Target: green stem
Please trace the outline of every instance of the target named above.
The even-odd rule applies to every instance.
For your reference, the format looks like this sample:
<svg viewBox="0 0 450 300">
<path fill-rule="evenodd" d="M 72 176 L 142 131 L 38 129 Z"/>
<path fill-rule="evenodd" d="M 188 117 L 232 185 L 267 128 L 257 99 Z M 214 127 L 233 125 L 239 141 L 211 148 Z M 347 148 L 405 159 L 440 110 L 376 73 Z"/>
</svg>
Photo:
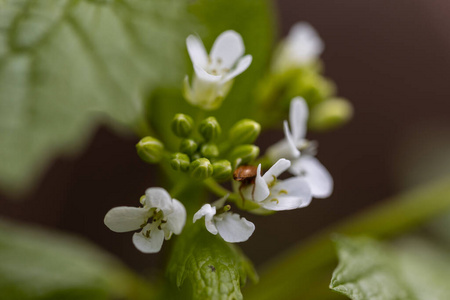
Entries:
<svg viewBox="0 0 450 300">
<path fill-rule="evenodd" d="M 230 194 L 228 198 L 230 200 L 235 201 L 239 201 L 241 200 L 239 196 L 230 191 L 218 184 L 214 179 L 210 178 L 203 181 L 204 186 L 211 192 L 217 196 L 222 197 L 223 197 L 228 194 Z"/>
<path fill-rule="evenodd" d="M 368 235 L 378 238 L 389 238 L 400 234 L 415 227 L 440 214 L 447 212 L 450 208 L 450 178 L 446 178 L 436 183 L 429 184 L 388 200 L 372 209 L 365 211 L 330 228 L 294 247 L 265 266 L 261 273 L 260 282 L 257 286 L 251 286 L 244 291 L 247 300 L 256 299 L 260 300 L 269 299 L 297 299 L 299 294 L 304 299 L 319 299 L 313 297 L 314 293 L 327 291 L 332 271 L 336 264 L 334 247 L 330 238 L 333 234 L 356 235 Z M 334 294 L 330 292 L 327 298 L 335 298 Z M 315 285 L 315 291 L 310 289 Z"/>
</svg>

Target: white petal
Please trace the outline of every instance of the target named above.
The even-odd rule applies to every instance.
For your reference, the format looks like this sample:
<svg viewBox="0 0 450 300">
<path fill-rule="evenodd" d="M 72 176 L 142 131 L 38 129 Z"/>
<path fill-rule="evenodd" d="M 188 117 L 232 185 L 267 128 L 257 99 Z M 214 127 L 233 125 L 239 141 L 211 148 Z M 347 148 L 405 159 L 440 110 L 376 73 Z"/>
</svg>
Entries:
<svg viewBox="0 0 450 300">
<path fill-rule="evenodd" d="M 211 219 L 216 213 L 216 207 L 212 206 L 209 204 L 205 204 L 194 214 L 193 219 L 193 221 L 194 223 L 201 218 L 205 216 L 207 216 Z"/>
<path fill-rule="evenodd" d="M 283 127 L 287 143 L 289 147 L 289 155 L 288 157 L 296 158 L 300 156 L 300 152 L 297 148 L 297 146 L 294 139 L 289 130 L 288 124 L 285 120 L 283 124 L 285 126 Z"/>
<path fill-rule="evenodd" d="M 163 231 L 158 229 L 154 229 L 150 231 L 150 237 L 148 238 L 144 235 L 146 231 L 146 226 L 140 233 L 134 233 L 132 240 L 136 248 L 140 251 L 144 253 L 155 253 L 159 252 L 162 246 L 165 236 Z"/>
<path fill-rule="evenodd" d="M 201 207 L 199 211 L 197 211 L 194 215 L 193 220 L 194 224 L 199 218 L 205 217 L 205 225 L 208 231 L 213 234 L 215 235 L 219 232 L 218 231 L 213 221 L 213 218 L 216 213 L 216 207 L 212 206 L 210 204 L 206 204 Z"/>
<path fill-rule="evenodd" d="M 278 211 L 283 210 L 290 210 L 307 206 L 309 205 L 312 199 L 311 191 L 308 183 L 303 179 L 299 177 L 294 177 L 286 180 L 280 181 L 271 189 L 271 195 L 265 200 L 261 204 L 263 208 L 270 210 Z"/>
<path fill-rule="evenodd" d="M 292 135 L 295 142 L 299 141 L 305 137 L 307 128 L 308 111 L 308 107 L 305 101 L 302 97 L 296 97 L 291 100 L 289 114 L 290 124 L 292 131 Z"/>
<path fill-rule="evenodd" d="M 295 159 L 295 157 L 292 157 L 292 149 L 286 138 L 285 138 L 272 145 L 266 150 L 266 154 L 270 159 L 272 162 L 276 162 L 277 160 L 281 158 L 285 158 L 289 160 Z"/>
<path fill-rule="evenodd" d="M 222 79 L 222 75 L 213 75 L 209 73 L 197 64 L 194 64 L 194 70 L 196 75 L 200 80 L 205 81 L 209 83 L 215 83 L 215 82 L 219 83 Z"/>
<path fill-rule="evenodd" d="M 323 42 L 315 30 L 310 24 L 301 22 L 303 23 L 298 23 L 293 26 L 290 31 L 287 38 L 287 45 L 289 50 L 289 54 L 294 63 L 300 64 L 304 64 L 309 62 L 315 59 L 320 56 L 324 49 L 324 44 Z"/>
<path fill-rule="evenodd" d="M 269 187 L 268 186 L 266 182 L 261 175 L 261 164 L 259 164 L 257 170 L 257 174 L 255 179 L 255 183 L 253 195 L 253 200 L 257 201 L 258 202 L 262 201 L 268 197 L 270 193 Z"/>
<path fill-rule="evenodd" d="M 167 217 L 167 221 L 166 225 L 167 229 L 171 231 L 175 234 L 180 234 L 186 222 L 186 210 L 183 204 L 179 201 L 175 199 L 172 199 L 172 213 L 170 213 Z"/>
<path fill-rule="evenodd" d="M 333 189 L 333 178 L 325 167 L 314 157 L 308 155 L 301 158 L 294 162 L 291 169 L 292 169 L 291 173 L 295 175 L 299 175 L 307 181 L 310 186 L 313 196 L 317 198 L 325 198 L 329 197 L 332 193 Z"/>
<path fill-rule="evenodd" d="M 223 67 L 231 69 L 231 68 L 242 55 L 244 54 L 245 50 L 244 44 L 241 35 L 236 32 L 232 30 L 228 30 L 219 35 L 214 43 L 210 53 L 210 56 L 213 61 L 220 59 Z"/>
<path fill-rule="evenodd" d="M 232 243 L 243 242 L 247 240 L 251 236 L 255 229 L 254 223 L 248 221 L 244 218 L 240 218 L 238 214 L 227 212 L 215 217 L 214 219 L 218 230 L 221 237 L 226 241 Z"/>
<path fill-rule="evenodd" d="M 133 231 L 139 229 L 142 225 L 146 223 L 149 216 L 149 210 L 144 208 L 128 207 L 123 206 L 121 207 L 116 207 L 112 209 L 105 215 L 104 222 L 107 227 L 111 230 L 115 232 L 124 232 Z"/>
<path fill-rule="evenodd" d="M 282 158 L 277 161 L 263 176 L 263 178 L 267 184 L 269 184 L 273 182 L 277 177 L 289 168 L 291 164 L 289 160 Z"/>
<path fill-rule="evenodd" d="M 252 56 L 250 55 L 246 55 L 238 60 L 238 61 L 235 68 L 226 74 L 223 79 L 224 82 L 228 81 L 234 78 L 239 75 L 247 69 L 250 65 L 252 61 Z"/>
<path fill-rule="evenodd" d="M 158 208 L 162 210 L 165 214 L 170 214 L 172 211 L 172 199 L 170 195 L 165 189 L 156 187 L 154 188 L 148 188 L 145 193 L 146 195 L 146 206 L 154 208 Z"/>
<path fill-rule="evenodd" d="M 208 56 L 204 46 L 201 40 L 197 37 L 193 35 L 190 35 L 186 40 L 187 49 L 193 65 L 198 65 L 204 68 L 207 66 L 208 60 Z"/>
</svg>

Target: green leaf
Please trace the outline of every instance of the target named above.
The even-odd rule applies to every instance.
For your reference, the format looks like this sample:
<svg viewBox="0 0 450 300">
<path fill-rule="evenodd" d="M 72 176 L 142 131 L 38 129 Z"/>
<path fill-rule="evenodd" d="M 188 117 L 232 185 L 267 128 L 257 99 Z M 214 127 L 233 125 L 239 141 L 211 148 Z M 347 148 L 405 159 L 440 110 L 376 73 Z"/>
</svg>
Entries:
<svg viewBox="0 0 450 300">
<path fill-rule="evenodd" d="M 140 280 L 114 258 L 88 243 L 80 239 L 60 234 L 46 232 L 33 226 L 29 227 L 8 221 L 0 220 L 0 294 L 2 299 L 15 300 L 42 299 L 85 299 L 92 300 L 115 299 L 149 299 L 149 285 L 141 285 Z"/>
<path fill-rule="evenodd" d="M 450 257 L 443 255 L 429 245 L 417 240 L 404 242 L 397 248 L 389 248 L 372 239 L 366 238 L 349 238 L 339 237 L 336 242 L 340 263 L 334 272 L 330 287 L 354 300 L 399 300 L 403 299 L 408 300 L 450 299 L 450 289 L 448 282 L 450 275 Z"/>
<path fill-rule="evenodd" d="M 94 125 L 112 118 L 139 131 L 146 130 L 142 126 L 145 113 L 143 100 L 155 87 L 179 85 L 185 73 L 184 40 L 192 23 L 184 0 L 114 0 L 92 1 L 84 0 L 5 0 L 0 2 L 0 138 L 2 145 L 0 149 L 0 187 L 10 190 L 23 190 L 32 183 L 54 155 L 74 152 L 84 145 L 91 134 Z"/>
<path fill-rule="evenodd" d="M 172 298 L 183 299 L 187 299 L 190 297 L 193 299 L 243 299 L 240 288 L 244 285 L 248 275 L 253 281 L 257 281 L 257 276 L 250 261 L 233 245 L 225 242 L 219 236 L 211 235 L 200 221 L 185 228 L 182 235 L 176 239 L 167 270 L 168 278 L 180 289 L 176 289 L 171 288 Z"/>
</svg>

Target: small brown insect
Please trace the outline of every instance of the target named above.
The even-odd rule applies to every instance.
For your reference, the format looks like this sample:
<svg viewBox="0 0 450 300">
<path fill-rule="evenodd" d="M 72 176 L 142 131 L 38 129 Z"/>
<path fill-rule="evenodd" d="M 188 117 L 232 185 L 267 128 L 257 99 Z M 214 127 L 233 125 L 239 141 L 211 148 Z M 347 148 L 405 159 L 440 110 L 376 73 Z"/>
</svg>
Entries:
<svg viewBox="0 0 450 300">
<path fill-rule="evenodd" d="M 241 184 L 239 188 L 239 192 L 244 202 L 246 200 L 245 199 L 242 193 L 242 188 L 251 184 L 254 184 L 257 173 L 257 167 L 255 166 L 240 166 L 234 171 L 233 175 L 233 179 L 237 181 L 241 182 Z M 253 195 L 255 186 L 253 186 L 252 197 Z"/>
<path fill-rule="evenodd" d="M 233 179 L 247 185 L 253 183 L 256 177 L 257 173 L 257 167 L 255 166 L 240 166 L 234 171 L 233 175 Z"/>
</svg>

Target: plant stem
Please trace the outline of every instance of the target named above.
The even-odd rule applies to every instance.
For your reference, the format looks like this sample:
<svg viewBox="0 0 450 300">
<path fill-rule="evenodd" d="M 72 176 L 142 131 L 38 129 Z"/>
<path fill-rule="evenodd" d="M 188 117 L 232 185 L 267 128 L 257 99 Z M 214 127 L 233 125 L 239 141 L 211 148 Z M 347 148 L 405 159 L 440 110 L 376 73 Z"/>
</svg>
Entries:
<svg viewBox="0 0 450 300">
<path fill-rule="evenodd" d="M 204 185 L 208 190 L 216 195 L 216 196 L 223 197 L 228 194 L 230 194 L 228 198 L 230 200 L 235 201 L 239 201 L 241 200 L 238 195 L 237 195 L 218 184 L 214 179 L 210 178 L 203 181 Z"/>
<path fill-rule="evenodd" d="M 298 299 L 300 294 L 302 299 L 315 299 L 312 294 L 327 290 L 332 271 L 336 263 L 334 247 L 330 238 L 333 234 L 356 235 L 368 235 L 378 238 L 387 238 L 395 236 L 423 223 L 435 216 L 447 212 L 450 208 L 450 178 L 446 178 L 436 182 L 416 189 L 388 200 L 372 209 L 370 209 L 327 229 L 299 245 L 292 248 L 282 255 L 268 263 L 261 273 L 260 282 L 257 286 L 251 286 L 244 291 L 245 299 L 249 300 L 256 299 L 260 300 L 269 299 Z M 337 297 L 331 291 L 329 299 Z M 310 289 L 315 285 L 316 291 Z"/>
</svg>

